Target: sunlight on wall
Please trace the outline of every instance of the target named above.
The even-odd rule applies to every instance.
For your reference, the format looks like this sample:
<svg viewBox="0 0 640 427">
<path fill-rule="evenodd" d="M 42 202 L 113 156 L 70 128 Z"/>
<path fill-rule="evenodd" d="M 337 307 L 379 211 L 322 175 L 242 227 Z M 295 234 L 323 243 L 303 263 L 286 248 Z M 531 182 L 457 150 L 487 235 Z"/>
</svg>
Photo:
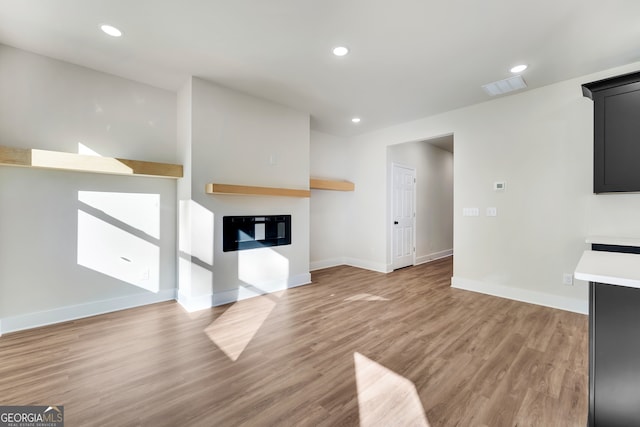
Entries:
<svg viewBox="0 0 640 427">
<path fill-rule="evenodd" d="M 404 377 L 356 352 L 354 356 L 354 360 L 358 399 L 360 427 L 375 427 L 383 425 L 405 425 L 430 427 L 423 406 L 414 384 Z"/>
<path fill-rule="evenodd" d="M 160 194 L 123 193 L 79 191 L 78 195 L 77 250 L 77 264 L 152 292 L 158 293 L 160 280 L 159 275 L 160 251 L 159 247 L 160 229 Z"/>
<path fill-rule="evenodd" d="M 189 224 L 190 230 L 183 230 L 186 232 L 180 234 L 179 245 L 180 250 L 192 256 L 209 265 L 213 265 L 214 261 L 214 213 L 191 199 L 187 201 L 180 201 L 181 217 L 189 219 Z"/>
<path fill-rule="evenodd" d="M 289 260 L 271 248 L 260 248 L 256 249 L 238 251 L 238 277 L 242 282 L 258 287 L 269 285 L 269 291 L 286 289 L 288 287 L 289 269 Z"/>
<path fill-rule="evenodd" d="M 126 193 L 80 191 L 78 193 L 78 200 L 90 206 L 103 212 L 111 217 L 139 230 L 157 239 L 160 239 L 160 194 Z"/>
<path fill-rule="evenodd" d="M 211 299 L 200 297 L 212 294 L 214 253 L 214 213 L 192 200 L 179 200 L 178 246 L 179 250 L 178 273 L 178 300 L 185 310 L 190 313 L 211 307 Z"/>
<path fill-rule="evenodd" d="M 77 260 L 78 264 L 114 278 L 153 292 L 159 292 L 159 247 L 78 209 L 78 253 Z"/>
<path fill-rule="evenodd" d="M 179 284 L 178 295 L 178 300 L 187 313 L 193 313 L 211 308 L 211 290 L 213 278 L 213 273 L 209 267 L 203 267 L 193 262 L 187 257 L 181 254 L 178 263 Z M 202 295 L 206 298 L 197 298 Z"/>
<path fill-rule="evenodd" d="M 256 334 L 276 305 L 282 293 L 274 293 L 244 300 L 235 303 L 204 330 L 207 335 L 233 362 L 237 360 Z"/>
<path fill-rule="evenodd" d="M 78 154 L 95 156 L 102 157 L 101 155 L 93 150 L 82 143 L 78 141 Z"/>
<path fill-rule="evenodd" d="M 371 294 L 365 293 L 361 293 L 363 294 L 359 294 L 346 298 L 345 297 L 345 301 L 389 301 L 389 299 Z"/>
</svg>

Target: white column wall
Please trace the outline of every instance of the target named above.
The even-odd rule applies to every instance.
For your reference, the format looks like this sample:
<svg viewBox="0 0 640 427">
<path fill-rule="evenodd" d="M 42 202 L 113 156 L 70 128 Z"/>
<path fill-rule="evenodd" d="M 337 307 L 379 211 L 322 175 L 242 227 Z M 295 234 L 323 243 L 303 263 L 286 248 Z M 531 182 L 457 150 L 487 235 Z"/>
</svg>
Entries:
<svg viewBox="0 0 640 427">
<path fill-rule="evenodd" d="M 191 273 L 188 290 L 181 286 L 181 303 L 191 309 L 207 307 L 310 282 L 309 267 L 309 198 L 205 194 L 205 185 L 211 183 L 302 189 L 309 189 L 309 115 L 196 78 L 191 79 L 191 113 L 190 144 L 190 158 L 185 159 L 191 170 L 190 183 L 191 198 L 189 204 L 192 254 L 191 266 L 185 266 Z M 276 215 L 281 214 L 292 215 L 292 245 L 287 245 L 246 251 L 222 252 L 222 222 L 224 216 L 257 215 Z"/>
</svg>

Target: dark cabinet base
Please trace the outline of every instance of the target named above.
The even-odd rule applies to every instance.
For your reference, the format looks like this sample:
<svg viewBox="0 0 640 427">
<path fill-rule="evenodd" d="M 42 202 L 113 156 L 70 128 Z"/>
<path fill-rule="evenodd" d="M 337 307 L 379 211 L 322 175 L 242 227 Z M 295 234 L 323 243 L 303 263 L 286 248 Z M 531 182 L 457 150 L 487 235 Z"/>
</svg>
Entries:
<svg viewBox="0 0 640 427">
<path fill-rule="evenodd" d="M 591 282 L 590 287 L 590 303 L 589 326 L 590 333 L 589 412 L 588 425 L 592 427 L 621 427 L 640 426 L 640 289 Z"/>
</svg>

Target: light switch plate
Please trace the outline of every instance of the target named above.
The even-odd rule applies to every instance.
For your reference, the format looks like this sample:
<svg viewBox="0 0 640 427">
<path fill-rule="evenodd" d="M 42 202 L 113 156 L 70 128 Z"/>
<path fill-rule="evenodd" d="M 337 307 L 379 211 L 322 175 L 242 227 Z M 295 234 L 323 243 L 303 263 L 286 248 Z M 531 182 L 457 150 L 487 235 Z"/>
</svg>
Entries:
<svg viewBox="0 0 640 427">
<path fill-rule="evenodd" d="M 479 216 L 479 208 L 463 208 L 463 216 Z"/>
<path fill-rule="evenodd" d="M 497 208 L 495 207 L 487 207 L 486 210 L 486 216 L 490 217 L 494 217 L 497 216 Z"/>
</svg>

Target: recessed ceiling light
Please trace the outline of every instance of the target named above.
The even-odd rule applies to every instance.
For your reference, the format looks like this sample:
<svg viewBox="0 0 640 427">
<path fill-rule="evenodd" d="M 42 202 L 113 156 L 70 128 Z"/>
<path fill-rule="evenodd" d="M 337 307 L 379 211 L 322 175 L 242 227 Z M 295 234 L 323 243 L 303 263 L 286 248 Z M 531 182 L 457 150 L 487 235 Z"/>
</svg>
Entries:
<svg viewBox="0 0 640 427">
<path fill-rule="evenodd" d="M 350 120 L 354 123 L 358 123 L 362 120 L 358 117 L 355 117 Z"/>
<path fill-rule="evenodd" d="M 522 65 L 518 65 L 511 68 L 510 71 L 513 73 L 518 73 L 522 72 L 527 69 L 528 66 L 525 64 L 520 64 Z"/>
<path fill-rule="evenodd" d="M 349 53 L 349 49 L 347 47 L 341 46 L 340 46 L 333 48 L 333 51 L 332 51 L 335 56 L 344 56 L 348 54 Z"/>
<path fill-rule="evenodd" d="M 110 25 L 105 24 L 100 27 L 103 32 L 113 37 L 118 37 L 122 36 L 122 31 L 117 28 Z"/>
</svg>

